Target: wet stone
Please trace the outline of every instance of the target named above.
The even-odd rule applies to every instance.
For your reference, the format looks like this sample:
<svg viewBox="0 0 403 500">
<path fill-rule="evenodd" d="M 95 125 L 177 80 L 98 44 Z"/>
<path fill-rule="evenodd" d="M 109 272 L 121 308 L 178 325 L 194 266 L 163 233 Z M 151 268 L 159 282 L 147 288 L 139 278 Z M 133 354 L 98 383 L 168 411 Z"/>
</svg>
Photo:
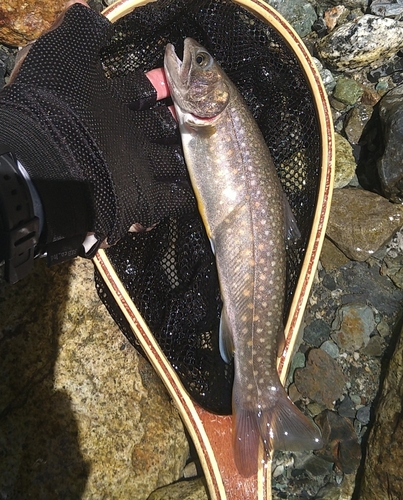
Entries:
<svg viewBox="0 0 403 500">
<path fill-rule="evenodd" d="M 356 471 L 359 465 L 361 457 L 361 449 L 353 425 L 349 419 L 341 416 L 337 413 L 333 411 L 326 410 L 315 418 L 315 423 L 321 428 L 322 434 L 322 438 L 325 444 L 323 448 L 315 452 L 316 455 L 328 461 L 335 463 L 340 470 L 347 474 L 350 474 Z"/>
<path fill-rule="evenodd" d="M 320 349 L 311 349 L 309 353 L 306 367 L 295 370 L 294 380 L 296 387 L 303 396 L 307 397 L 328 408 L 333 408 L 333 402 L 341 397 L 345 384 L 345 378 L 343 373 L 338 365 L 327 353 Z"/>
<path fill-rule="evenodd" d="M 348 71 L 367 66 L 382 58 L 386 58 L 395 54 L 403 47 L 403 23 L 387 18 L 382 18 L 367 14 L 358 19 L 345 24 L 337 28 L 318 42 L 318 48 L 321 58 L 331 69 Z"/>
<path fill-rule="evenodd" d="M 386 199 L 374 193 L 360 189 L 338 189 L 334 191 L 330 216 L 326 235 L 352 260 L 362 261 L 368 258 L 390 239 L 403 223 L 403 207 L 389 203 Z"/>
<path fill-rule="evenodd" d="M 332 326 L 333 333 L 332 338 L 336 343 L 342 352 L 353 352 L 368 344 L 370 336 L 376 325 L 372 308 L 364 304 L 356 303 L 350 303 L 339 308 L 335 319 Z"/>
</svg>

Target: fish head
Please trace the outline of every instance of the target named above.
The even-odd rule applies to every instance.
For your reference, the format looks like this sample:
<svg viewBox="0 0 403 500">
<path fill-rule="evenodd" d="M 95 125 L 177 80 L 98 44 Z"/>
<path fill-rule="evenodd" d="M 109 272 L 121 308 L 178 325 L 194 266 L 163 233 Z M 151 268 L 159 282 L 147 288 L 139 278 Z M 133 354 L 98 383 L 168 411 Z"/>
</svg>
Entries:
<svg viewBox="0 0 403 500">
<path fill-rule="evenodd" d="M 191 38 L 185 38 L 184 45 L 183 61 L 179 59 L 172 44 L 168 44 L 165 51 L 164 68 L 172 99 L 179 118 L 185 115 L 196 125 L 211 124 L 226 108 L 230 99 L 230 90 L 227 77 L 219 65 L 204 47 Z"/>
</svg>

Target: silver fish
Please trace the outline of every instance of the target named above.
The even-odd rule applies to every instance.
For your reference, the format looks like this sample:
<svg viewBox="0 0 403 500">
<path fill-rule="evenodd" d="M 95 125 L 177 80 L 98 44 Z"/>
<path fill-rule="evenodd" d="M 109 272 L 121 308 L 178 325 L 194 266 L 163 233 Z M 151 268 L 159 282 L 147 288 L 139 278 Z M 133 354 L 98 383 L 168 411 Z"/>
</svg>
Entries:
<svg viewBox="0 0 403 500">
<path fill-rule="evenodd" d="M 284 195 L 271 157 L 263 137 L 246 104 L 234 85 L 211 55 L 193 39 L 187 38 L 184 43 L 183 62 L 178 58 L 171 43 L 166 46 L 164 66 L 168 84 L 178 120 L 186 163 L 201 215 L 215 254 L 223 305 L 220 329 L 220 349 L 222 357 L 227 361 L 234 355 L 235 373 L 233 392 L 233 437 L 234 459 L 240 473 L 246 477 L 256 473 L 258 466 L 258 450 L 262 440 L 268 458 L 271 448 L 288 450 L 315 449 L 322 447 L 320 433 L 315 424 L 299 411 L 288 397 L 279 379 L 277 369 L 277 339 L 284 335 L 283 314 L 286 260 L 285 227 L 288 210 L 284 206 Z"/>
</svg>

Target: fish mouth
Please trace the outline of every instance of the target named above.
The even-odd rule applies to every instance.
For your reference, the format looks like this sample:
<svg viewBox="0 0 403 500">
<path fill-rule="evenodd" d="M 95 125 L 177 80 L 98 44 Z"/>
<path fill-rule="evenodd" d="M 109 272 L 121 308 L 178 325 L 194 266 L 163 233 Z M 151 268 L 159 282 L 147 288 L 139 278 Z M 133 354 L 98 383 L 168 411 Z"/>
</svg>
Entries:
<svg viewBox="0 0 403 500">
<path fill-rule="evenodd" d="M 164 63 L 164 68 L 168 81 L 173 88 L 178 88 L 184 84 L 187 80 L 187 76 L 189 73 L 191 65 L 191 54 L 187 47 L 188 45 L 189 39 L 185 39 L 184 44 L 183 60 L 180 59 L 176 53 L 174 45 L 170 43 L 166 45 Z"/>
</svg>

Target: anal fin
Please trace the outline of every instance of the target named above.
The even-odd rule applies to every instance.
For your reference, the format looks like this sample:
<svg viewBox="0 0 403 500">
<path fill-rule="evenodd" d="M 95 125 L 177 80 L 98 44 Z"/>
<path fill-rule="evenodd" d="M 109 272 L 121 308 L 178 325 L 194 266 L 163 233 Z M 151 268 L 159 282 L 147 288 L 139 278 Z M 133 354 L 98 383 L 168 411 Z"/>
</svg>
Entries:
<svg viewBox="0 0 403 500">
<path fill-rule="evenodd" d="M 219 331 L 219 346 L 220 354 L 222 358 L 226 363 L 230 363 L 233 357 L 234 349 L 233 336 L 225 306 L 224 304 L 221 315 Z"/>
</svg>

